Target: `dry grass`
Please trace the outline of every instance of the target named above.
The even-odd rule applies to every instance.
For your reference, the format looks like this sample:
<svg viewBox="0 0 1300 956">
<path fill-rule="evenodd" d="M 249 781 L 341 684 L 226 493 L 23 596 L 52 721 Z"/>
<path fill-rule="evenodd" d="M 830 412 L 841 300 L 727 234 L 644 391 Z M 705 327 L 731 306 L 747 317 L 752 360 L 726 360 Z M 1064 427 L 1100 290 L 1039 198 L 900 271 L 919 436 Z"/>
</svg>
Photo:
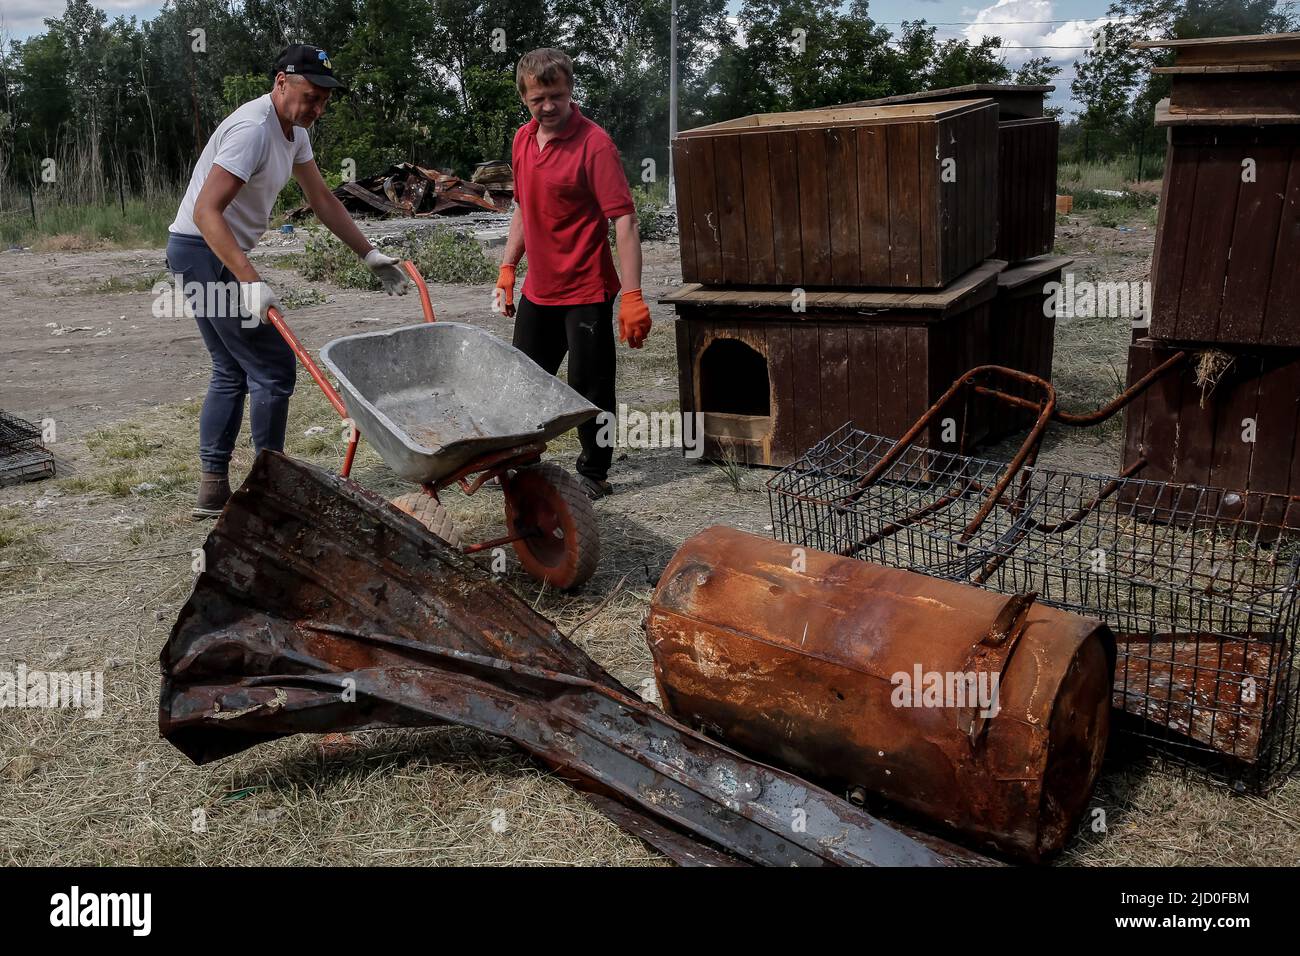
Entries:
<svg viewBox="0 0 1300 956">
<path fill-rule="evenodd" d="M 190 549 L 200 546 L 208 529 L 187 519 L 198 477 L 195 456 L 197 403 L 180 403 L 96 433 L 76 449 L 77 476 L 7 492 L 0 513 L 0 665 L 104 671 L 105 715 L 95 720 L 70 711 L 14 711 L 0 723 L 0 864 L 652 864 L 662 859 L 595 813 L 583 799 L 506 743 L 466 729 L 367 732 L 339 744 L 306 735 L 270 744 L 206 767 L 196 767 L 157 737 L 158 653 L 192 584 Z M 770 520 L 762 472 L 746 471 L 737 488 L 723 469 L 663 451 L 630 451 L 610 475 L 619 493 L 597 504 L 604 557 L 594 582 L 575 596 L 556 593 L 507 566 L 505 581 L 567 633 L 622 584 L 598 615 L 577 629 L 574 640 L 627 686 L 638 690 L 653 672 L 640 626 L 658 573 L 683 539 L 720 522 L 763 534 Z M 1300 864 L 1300 787 L 1294 780 L 1267 799 L 1244 798 L 1145 763 L 1109 763 L 1092 803 L 1106 811 L 1106 832 L 1093 833 L 1088 816 L 1062 863 L 1084 865 Z M 1057 378 L 1066 408 L 1089 408 L 1115 392 L 1129 335 L 1127 322 L 1071 320 L 1058 330 Z M 304 376 L 291 407 L 289 453 L 337 469 L 345 447 L 337 416 Z M 673 338 L 661 325 L 637 357 L 620 348 L 620 397 L 639 407 L 654 407 L 676 387 Z M 1110 470 L 1117 459 L 1118 425 L 1090 432 L 1057 431 L 1048 458 Z M 502 495 L 483 491 L 472 497 L 450 492 L 444 499 L 469 540 L 499 533 Z M 360 483 L 391 497 L 406 491 L 363 439 L 354 475 Z M 1132 268 L 1131 256 L 1081 242 L 1079 270 Z M 579 446 L 571 433 L 552 446 L 551 457 L 570 467 Z M 232 467 L 236 477 L 251 465 L 251 448 L 241 444 Z"/>
<path fill-rule="evenodd" d="M 32 246 L 33 250 L 40 253 L 86 251 L 97 249 L 102 247 L 106 244 L 100 239 L 80 233 L 59 233 L 40 238 L 34 242 Z"/>
<path fill-rule="evenodd" d="M 1196 383 L 1201 392 L 1199 407 L 1204 409 L 1206 400 L 1233 364 L 1234 360 L 1231 354 L 1218 349 L 1207 349 L 1196 354 L 1195 369 Z"/>
</svg>

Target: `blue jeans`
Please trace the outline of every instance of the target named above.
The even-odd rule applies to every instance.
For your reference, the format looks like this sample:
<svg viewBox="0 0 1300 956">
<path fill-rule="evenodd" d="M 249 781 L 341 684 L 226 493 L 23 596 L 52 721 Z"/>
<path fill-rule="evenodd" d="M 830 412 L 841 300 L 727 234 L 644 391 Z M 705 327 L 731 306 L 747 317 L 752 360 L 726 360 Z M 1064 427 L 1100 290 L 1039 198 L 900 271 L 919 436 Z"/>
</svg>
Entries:
<svg viewBox="0 0 1300 956">
<path fill-rule="evenodd" d="M 199 423 L 199 448 L 203 472 L 225 474 L 241 427 L 245 395 L 251 395 L 250 418 L 255 449 L 283 450 L 290 395 L 294 390 L 296 366 L 292 350 L 270 323 L 258 323 L 238 306 L 238 299 L 222 295 L 219 290 L 235 288 L 236 279 L 201 238 L 172 233 L 169 237 L 166 252 L 169 269 L 187 286 L 195 282 L 204 292 L 191 296 L 191 288 L 184 289 L 212 362 L 212 372 Z"/>
</svg>

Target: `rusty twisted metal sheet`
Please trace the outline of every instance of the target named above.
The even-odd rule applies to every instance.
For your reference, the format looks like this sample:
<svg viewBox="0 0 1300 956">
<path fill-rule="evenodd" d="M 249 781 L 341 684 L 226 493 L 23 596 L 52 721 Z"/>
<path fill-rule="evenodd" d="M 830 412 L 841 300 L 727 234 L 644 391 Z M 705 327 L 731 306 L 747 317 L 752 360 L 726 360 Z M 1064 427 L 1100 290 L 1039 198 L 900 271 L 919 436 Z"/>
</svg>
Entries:
<svg viewBox="0 0 1300 956">
<path fill-rule="evenodd" d="M 653 843 L 683 863 L 722 863 L 712 844 L 726 847 L 749 863 L 786 865 L 937 865 L 974 862 L 973 855 L 908 837 L 831 794 L 786 773 L 758 764 L 682 725 L 635 697 L 503 585 L 372 493 L 281 455 L 264 452 L 218 522 L 205 547 L 206 563 L 162 653 L 161 734 L 194 760 L 203 763 L 291 733 L 457 723 L 506 737 L 557 769 L 568 783 L 623 805 L 610 816 Z"/>
</svg>

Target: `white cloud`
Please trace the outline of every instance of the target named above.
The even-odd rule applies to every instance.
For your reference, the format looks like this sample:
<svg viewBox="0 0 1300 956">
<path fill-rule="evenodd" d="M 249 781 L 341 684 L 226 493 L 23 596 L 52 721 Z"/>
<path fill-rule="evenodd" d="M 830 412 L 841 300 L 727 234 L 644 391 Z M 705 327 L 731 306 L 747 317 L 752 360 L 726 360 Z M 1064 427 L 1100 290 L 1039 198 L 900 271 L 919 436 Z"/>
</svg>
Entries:
<svg viewBox="0 0 1300 956">
<path fill-rule="evenodd" d="M 966 38 L 975 43 L 984 35 L 999 35 L 1008 47 L 1086 47 L 1091 45 L 1093 32 L 1108 21 L 1107 16 L 1091 20 L 1077 19 L 1061 23 L 1041 22 L 1055 20 L 1052 0 L 998 0 L 993 4 L 975 12 L 974 24 L 963 28 Z M 1035 55 L 1051 55 L 1054 60 L 1071 60 L 1084 54 L 1085 50 L 1051 49 L 1008 49 L 1007 62 L 1015 67 Z"/>
<path fill-rule="evenodd" d="M 1070 84 L 1075 75 L 1075 60 L 1082 60 L 1093 41 L 1093 32 L 1112 19 L 1104 16 L 1093 19 L 1073 19 L 1058 23 L 1042 22 L 1056 20 L 1052 0 L 999 0 L 991 5 L 972 12 L 975 23 L 965 27 L 963 33 L 968 41 L 977 42 L 984 36 L 998 36 L 1003 40 L 1006 62 L 1013 70 L 1034 56 L 1048 56 L 1062 71 L 1054 80 L 1057 89 L 1052 98 L 1053 103 L 1073 108 L 1074 104 L 1070 102 Z"/>
<path fill-rule="evenodd" d="M 44 19 L 60 17 L 66 8 L 66 0 L 0 0 L 0 32 L 7 32 L 13 39 L 22 39 L 45 30 Z M 155 15 L 161 5 L 161 0 L 94 0 L 94 5 L 106 13 L 110 21 L 118 16 L 132 16 L 143 17 Z"/>
</svg>

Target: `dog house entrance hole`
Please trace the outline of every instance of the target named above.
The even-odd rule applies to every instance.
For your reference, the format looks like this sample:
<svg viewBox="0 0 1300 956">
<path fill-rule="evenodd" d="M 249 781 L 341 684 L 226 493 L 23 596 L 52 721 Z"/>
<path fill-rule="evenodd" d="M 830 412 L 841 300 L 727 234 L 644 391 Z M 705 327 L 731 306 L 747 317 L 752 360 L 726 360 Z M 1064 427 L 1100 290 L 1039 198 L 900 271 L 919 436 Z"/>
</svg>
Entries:
<svg viewBox="0 0 1300 956">
<path fill-rule="evenodd" d="M 770 392 L 767 361 L 763 355 L 744 342 L 734 339 L 719 339 L 708 345 L 701 357 L 700 372 L 701 410 L 706 413 L 765 417 L 770 415 Z"/>
<path fill-rule="evenodd" d="M 700 396 L 705 436 L 720 442 L 725 446 L 760 448 L 764 440 L 770 436 L 772 425 L 767 358 L 752 347 L 737 339 L 723 338 L 714 341 L 705 348 L 700 360 Z"/>
</svg>

